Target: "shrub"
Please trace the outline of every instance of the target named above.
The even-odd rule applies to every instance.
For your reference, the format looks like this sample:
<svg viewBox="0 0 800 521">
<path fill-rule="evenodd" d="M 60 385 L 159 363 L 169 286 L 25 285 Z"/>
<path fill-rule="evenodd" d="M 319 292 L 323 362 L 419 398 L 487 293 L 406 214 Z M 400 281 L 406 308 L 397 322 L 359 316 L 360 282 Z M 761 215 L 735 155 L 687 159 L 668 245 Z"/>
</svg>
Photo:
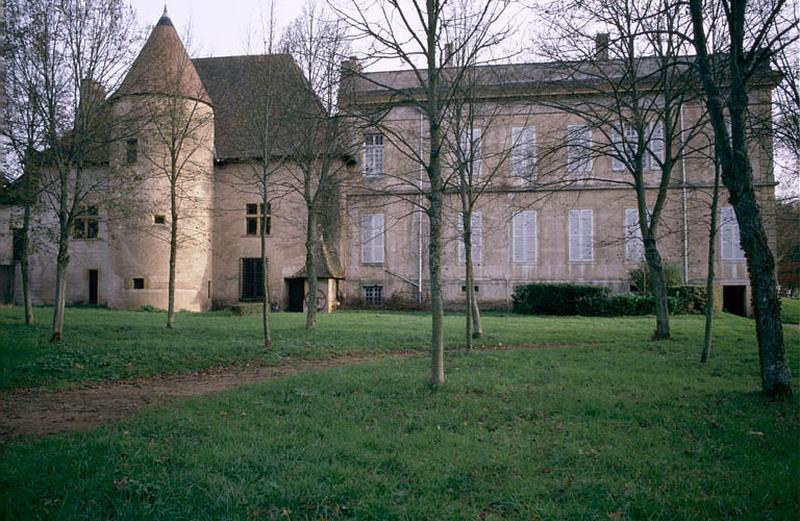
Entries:
<svg viewBox="0 0 800 521">
<path fill-rule="evenodd" d="M 652 295 L 652 285 L 649 281 L 652 279 L 649 268 L 646 262 L 642 261 L 638 267 L 630 272 L 629 276 L 633 284 L 637 289 L 637 293 L 644 295 Z M 666 261 L 662 263 L 667 287 L 669 288 L 683 285 L 682 269 L 676 264 Z"/>
<path fill-rule="evenodd" d="M 514 313 L 529 314 L 560 315 L 574 315 L 579 314 L 579 307 L 583 308 L 588 305 L 581 303 L 582 299 L 587 302 L 605 299 L 609 292 L 608 288 L 596 286 L 587 286 L 568 284 L 528 284 L 516 286 L 513 296 L 513 308 Z"/>
<path fill-rule="evenodd" d="M 682 301 L 687 313 L 703 314 L 708 300 L 707 290 L 705 286 L 680 286 L 668 288 L 668 294 L 672 297 Z M 714 311 L 720 311 L 722 308 L 722 291 L 720 287 L 714 287 Z"/>
<path fill-rule="evenodd" d="M 592 286 L 581 286 L 565 284 L 529 284 L 516 287 L 513 297 L 513 312 L 524 314 L 567 315 L 600 316 L 638 316 L 655 314 L 655 299 L 652 295 L 626 294 L 609 295 L 608 288 Z M 687 300 L 679 296 L 669 296 L 668 303 L 671 314 L 682 314 L 688 312 Z"/>
</svg>

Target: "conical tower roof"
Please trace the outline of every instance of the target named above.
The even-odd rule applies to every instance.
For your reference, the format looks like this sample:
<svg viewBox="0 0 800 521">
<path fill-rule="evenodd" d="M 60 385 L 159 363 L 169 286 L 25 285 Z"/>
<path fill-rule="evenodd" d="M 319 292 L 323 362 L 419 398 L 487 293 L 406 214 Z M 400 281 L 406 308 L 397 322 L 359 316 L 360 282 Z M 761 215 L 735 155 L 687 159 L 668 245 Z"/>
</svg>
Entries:
<svg viewBox="0 0 800 521">
<path fill-rule="evenodd" d="M 174 94 L 211 104 L 211 101 L 195 68 L 165 8 L 164 11 L 114 97 L 148 94 Z"/>
</svg>

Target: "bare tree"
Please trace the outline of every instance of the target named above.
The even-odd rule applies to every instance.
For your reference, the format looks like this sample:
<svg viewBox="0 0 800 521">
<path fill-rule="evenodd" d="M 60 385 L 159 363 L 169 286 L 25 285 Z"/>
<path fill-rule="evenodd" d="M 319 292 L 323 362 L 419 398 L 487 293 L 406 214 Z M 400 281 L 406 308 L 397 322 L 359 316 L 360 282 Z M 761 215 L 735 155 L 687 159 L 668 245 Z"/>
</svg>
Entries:
<svg viewBox="0 0 800 521">
<path fill-rule="evenodd" d="M 210 182 L 210 165 L 207 161 L 213 142 L 213 113 L 208 96 L 186 51 L 165 13 L 132 69 L 122 89 L 123 94 L 146 90 L 150 95 L 147 102 L 148 119 L 147 136 L 141 147 L 141 154 L 151 168 L 150 173 L 156 185 L 153 189 L 157 191 L 166 185 L 169 213 L 169 247 L 167 328 L 174 329 L 176 278 L 176 266 L 180 245 L 189 243 L 200 244 L 204 238 L 195 236 L 196 231 L 190 223 L 207 209 L 201 185 Z M 147 62 L 162 60 L 166 74 L 155 79 L 147 69 Z M 186 230 L 180 226 L 183 220 L 187 221 Z"/>
<path fill-rule="evenodd" d="M 352 115 L 360 117 L 364 124 L 381 130 L 385 137 L 404 158 L 424 170 L 426 182 L 415 182 L 409 171 L 398 175 L 397 180 L 420 196 L 429 224 L 428 254 L 432 319 L 432 384 L 439 385 L 445 383 L 444 362 L 442 264 L 443 207 L 446 189 L 446 177 L 443 173 L 444 123 L 455 87 L 461 84 L 465 70 L 451 68 L 442 57 L 447 44 L 445 28 L 451 21 L 448 2 L 439 0 L 401 2 L 397 0 L 382 0 L 368 6 L 351 0 L 336 10 L 360 37 L 367 39 L 371 47 L 369 54 L 371 60 L 396 60 L 409 69 L 412 80 L 411 85 L 396 85 L 356 71 L 358 78 L 386 91 L 389 102 L 380 106 L 349 106 Z M 475 4 L 473 12 L 477 13 L 461 43 L 452 47 L 455 53 L 466 51 L 465 62 L 476 64 L 486 57 L 487 51 L 502 41 L 506 34 L 500 26 L 509 3 L 486 0 Z M 405 132 L 392 126 L 387 118 L 392 108 L 402 104 L 413 106 L 421 114 L 426 126 L 424 136 Z M 425 151 L 419 146 L 424 137 Z M 467 52 L 465 42 L 470 42 Z"/>
<path fill-rule="evenodd" d="M 347 26 L 340 21 L 332 19 L 332 14 L 309 2 L 304 7 L 302 14 L 288 26 L 283 36 L 282 45 L 294 58 L 305 75 L 308 85 L 299 87 L 291 97 L 292 121 L 296 123 L 297 133 L 289 141 L 293 143 L 291 156 L 296 167 L 291 169 L 289 189 L 300 195 L 305 205 L 305 245 L 306 249 L 305 274 L 307 287 L 305 328 L 315 329 L 318 307 L 318 280 L 319 262 L 318 253 L 322 253 L 325 239 L 331 240 L 337 212 L 327 212 L 338 200 L 340 186 L 348 172 L 346 158 L 354 153 L 353 135 L 345 125 L 337 104 L 341 79 L 340 64 L 349 52 Z"/>
<path fill-rule="evenodd" d="M 5 105 L 3 133 L 6 156 L 6 172 L 15 181 L 11 185 L 15 201 L 23 206 L 23 218 L 20 230 L 21 240 L 14 246 L 21 248 L 16 254 L 20 259 L 25 320 L 29 326 L 34 323 L 29 266 L 32 209 L 39 199 L 41 178 L 37 170 L 36 157 L 44 145 L 42 113 L 37 109 L 41 86 L 34 62 L 29 55 L 32 51 L 30 46 L 31 24 L 36 23 L 30 11 L 26 10 L 23 2 L 16 0 L 6 3 L 4 22 L 4 66 Z"/>
<path fill-rule="evenodd" d="M 684 116 L 684 106 L 697 101 L 697 89 L 687 80 L 686 43 L 676 36 L 688 23 L 679 9 L 668 2 L 608 2 L 589 0 L 579 0 L 545 10 L 544 20 L 549 37 L 542 46 L 542 52 L 553 60 L 555 76 L 572 80 L 575 86 L 567 99 L 543 100 L 544 104 L 582 119 L 585 124 L 569 129 L 565 140 L 548 153 L 554 153 L 566 146 L 568 155 L 568 168 L 574 178 L 629 185 L 636 197 L 636 219 L 656 306 L 656 326 L 653 339 L 670 339 L 668 296 L 662 256 L 658 247 L 662 217 L 666 204 L 673 173 L 679 166 L 682 156 L 693 151 L 691 141 L 702 129 L 703 119 L 687 123 Z M 592 157 L 611 158 L 612 169 L 627 174 L 627 180 L 591 174 Z M 612 33 L 589 34 L 599 26 Z"/>
<path fill-rule="evenodd" d="M 707 17 L 707 5 L 701 0 L 689 0 L 688 7 L 692 22 L 692 42 L 697 54 L 696 66 L 705 95 L 705 102 L 715 137 L 715 152 L 722 169 L 722 182 L 727 187 L 740 231 L 741 243 L 745 253 L 752 288 L 763 392 L 770 397 L 784 397 L 792 394 L 791 373 L 786 357 L 775 273 L 775 264 L 754 186 L 753 170 L 747 144 L 747 122 L 751 110 L 750 99 L 755 84 L 768 65 L 772 53 L 797 41 L 796 25 L 780 23 L 789 4 L 783 0 L 752 3 L 745 0 L 722 0 L 724 16 L 719 22 L 725 35 L 725 49 L 708 40 L 710 21 Z M 730 130 L 726 126 L 725 113 L 730 117 Z"/>
<path fill-rule="evenodd" d="M 112 127 L 119 123 L 113 117 L 105 96 L 106 89 L 117 84 L 132 57 L 132 45 L 136 38 L 135 21 L 132 11 L 122 0 L 32 0 L 22 7 L 23 19 L 28 21 L 24 42 L 29 48 L 26 56 L 37 92 L 28 98 L 35 101 L 34 109 L 41 119 L 45 145 L 39 160 L 47 167 L 42 182 L 44 203 L 54 210 L 58 222 L 56 236 L 57 245 L 55 303 L 51 341 L 56 342 L 62 339 L 70 242 L 73 226 L 87 211 L 85 204 L 91 199 L 100 199 L 115 191 L 110 188 L 117 180 L 110 170 L 101 176 L 91 171 L 92 167 L 105 164 L 108 147 L 118 134 Z"/>
</svg>

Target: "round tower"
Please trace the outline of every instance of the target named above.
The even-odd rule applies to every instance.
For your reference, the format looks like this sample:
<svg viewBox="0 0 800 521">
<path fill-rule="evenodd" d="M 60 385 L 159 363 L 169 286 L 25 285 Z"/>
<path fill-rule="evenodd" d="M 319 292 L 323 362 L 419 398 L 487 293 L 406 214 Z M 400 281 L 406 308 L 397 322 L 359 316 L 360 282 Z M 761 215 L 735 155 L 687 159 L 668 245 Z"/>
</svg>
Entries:
<svg viewBox="0 0 800 521">
<path fill-rule="evenodd" d="M 171 250 L 175 247 L 175 309 L 199 311 L 211 308 L 212 253 L 214 112 L 211 101 L 193 64 L 176 30 L 165 10 L 114 96 L 115 136 L 109 163 L 110 175 L 125 179 L 126 191 L 109 220 L 110 284 L 109 306 L 132 309 L 148 306 L 167 309 Z M 172 230 L 175 223 L 177 229 L 174 246 Z"/>
</svg>

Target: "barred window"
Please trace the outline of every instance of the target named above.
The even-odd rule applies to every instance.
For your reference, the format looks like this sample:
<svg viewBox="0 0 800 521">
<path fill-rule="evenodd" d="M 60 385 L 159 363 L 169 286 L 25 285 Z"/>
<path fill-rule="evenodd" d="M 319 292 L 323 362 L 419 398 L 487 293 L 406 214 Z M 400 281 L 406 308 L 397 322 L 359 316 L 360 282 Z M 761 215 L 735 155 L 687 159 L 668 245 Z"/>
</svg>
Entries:
<svg viewBox="0 0 800 521">
<path fill-rule="evenodd" d="M 73 227 L 73 238 L 80 240 L 96 239 L 98 235 L 98 211 L 96 206 L 92 205 L 93 206 L 82 207 L 78 215 L 74 220 Z"/>
<path fill-rule="evenodd" d="M 145 289 L 145 279 L 143 278 L 138 277 L 132 279 L 132 289 L 141 290 L 141 289 Z"/>
<path fill-rule="evenodd" d="M 259 208 L 261 208 L 261 215 L 260 224 L 264 229 L 266 235 L 269 235 L 271 231 L 271 204 L 267 203 L 265 212 L 264 210 L 264 205 L 257 203 L 248 203 L 246 206 L 246 235 L 260 235 L 259 220 Z"/>
<path fill-rule="evenodd" d="M 366 305 L 371 306 L 383 306 L 383 286 L 379 285 L 371 285 L 369 286 L 363 286 L 363 298 Z"/>
<path fill-rule="evenodd" d="M 264 272 L 260 257 L 255 258 L 240 258 L 240 272 L 239 276 L 240 296 L 240 301 L 256 301 L 263 300 L 264 294 L 263 290 L 264 280 Z"/>
</svg>

